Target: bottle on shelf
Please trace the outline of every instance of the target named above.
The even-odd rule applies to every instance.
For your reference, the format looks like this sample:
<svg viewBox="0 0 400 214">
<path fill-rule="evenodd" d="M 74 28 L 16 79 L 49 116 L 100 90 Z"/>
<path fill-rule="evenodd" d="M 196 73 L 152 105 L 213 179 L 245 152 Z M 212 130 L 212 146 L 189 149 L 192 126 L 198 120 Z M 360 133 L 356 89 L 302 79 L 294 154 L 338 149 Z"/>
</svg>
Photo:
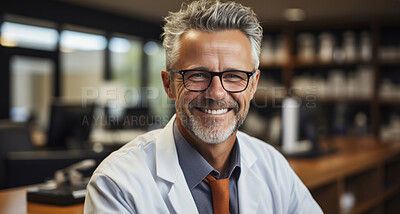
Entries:
<svg viewBox="0 0 400 214">
<path fill-rule="evenodd" d="M 370 33 L 367 31 L 363 31 L 362 33 L 361 31 L 360 48 L 360 59 L 364 62 L 369 62 L 372 58 L 372 45 Z"/>
<path fill-rule="evenodd" d="M 315 58 L 315 37 L 310 33 L 302 33 L 297 36 L 298 48 L 298 60 L 301 62 L 309 63 L 314 62 Z"/>
<path fill-rule="evenodd" d="M 328 63 L 332 62 L 334 49 L 335 47 L 335 39 L 333 35 L 331 33 L 327 32 L 324 32 L 319 35 L 319 50 L 318 54 L 319 60 L 323 63 Z"/>
<path fill-rule="evenodd" d="M 357 55 L 356 40 L 354 32 L 350 31 L 347 31 L 343 33 L 343 46 L 344 58 L 346 62 L 355 62 L 357 58 Z"/>
</svg>

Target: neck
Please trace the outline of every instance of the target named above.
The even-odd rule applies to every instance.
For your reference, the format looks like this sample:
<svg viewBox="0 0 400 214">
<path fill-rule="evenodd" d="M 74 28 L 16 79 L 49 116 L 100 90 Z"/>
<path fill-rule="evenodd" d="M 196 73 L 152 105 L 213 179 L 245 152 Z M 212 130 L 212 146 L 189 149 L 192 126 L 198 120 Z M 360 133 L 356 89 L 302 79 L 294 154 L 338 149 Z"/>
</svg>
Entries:
<svg viewBox="0 0 400 214">
<path fill-rule="evenodd" d="M 179 119 L 177 119 L 177 124 L 180 131 L 185 139 L 190 143 L 192 147 L 196 149 L 212 167 L 222 174 L 228 173 L 230 166 L 230 155 L 234 144 L 236 139 L 236 132 L 230 137 L 226 141 L 216 144 L 212 144 L 206 143 L 202 141 L 195 136 L 184 128 Z"/>
</svg>

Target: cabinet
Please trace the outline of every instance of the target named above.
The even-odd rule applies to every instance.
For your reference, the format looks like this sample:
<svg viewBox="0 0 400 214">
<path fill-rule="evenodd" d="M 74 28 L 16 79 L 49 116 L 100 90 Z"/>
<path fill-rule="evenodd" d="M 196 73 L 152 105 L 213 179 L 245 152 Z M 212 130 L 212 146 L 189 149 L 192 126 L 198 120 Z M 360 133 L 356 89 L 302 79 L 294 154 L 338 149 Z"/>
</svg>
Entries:
<svg viewBox="0 0 400 214">
<path fill-rule="evenodd" d="M 370 137 L 364 138 L 349 138 L 337 137 L 331 140 L 339 149 L 338 153 L 314 159 L 289 159 L 290 164 L 295 171 L 308 188 L 325 213 L 330 213 L 335 214 L 340 213 L 345 214 L 372 213 L 376 214 L 387 213 L 397 213 L 400 209 L 400 144 L 382 144 Z"/>
<path fill-rule="evenodd" d="M 264 108 L 278 107 L 279 110 L 281 99 L 286 96 L 295 96 L 306 102 L 314 102 L 327 117 L 324 124 L 318 126 L 324 127 L 329 135 L 372 135 L 388 141 L 400 139 L 400 22 L 380 21 L 382 22 L 337 24 L 293 25 L 272 29 L 264 26 L 264 40 L 261 51 L 260 64 L 261 75 L 257 92 L 253 101 L 254 111 L 270 119 L 276 114 L 277 109 L 272 113 Z M 266 141 L 270 136 L 259 136 Z M 270 132 L 264 130 L 264 134 Z"/>
</svg>

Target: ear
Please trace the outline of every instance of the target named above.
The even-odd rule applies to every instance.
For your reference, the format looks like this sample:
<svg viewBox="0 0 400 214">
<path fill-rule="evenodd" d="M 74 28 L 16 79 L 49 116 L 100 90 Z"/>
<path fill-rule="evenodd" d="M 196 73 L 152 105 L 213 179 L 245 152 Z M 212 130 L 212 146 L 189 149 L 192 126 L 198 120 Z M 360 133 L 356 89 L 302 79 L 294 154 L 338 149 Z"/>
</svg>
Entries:
<svg viewBox="0 0 400 214">
<path fill-rule="evenodd" d="M 260 75 L 260 70 L 258 69 L 254 75 L 256 75 L 256 77 L 255 78 L 251 77 L 249 77 L 253 79 L 251 83 L 252 85 L 250 95 L 251 99 L 253 99 L 255 92 L 256 92 L 259 79 Z"/>
<path fill-rule="evenodd" d="M 164 89 L 168 96 L 171 100 L 175 100 L 175 94 L 173 90 L 173 86 L 172 85 L 173 83 L 170 78 L 170 73 L 168 71 L 162 70 L 161 73 L 161 75 L 163 83 Z"/>
</svg>

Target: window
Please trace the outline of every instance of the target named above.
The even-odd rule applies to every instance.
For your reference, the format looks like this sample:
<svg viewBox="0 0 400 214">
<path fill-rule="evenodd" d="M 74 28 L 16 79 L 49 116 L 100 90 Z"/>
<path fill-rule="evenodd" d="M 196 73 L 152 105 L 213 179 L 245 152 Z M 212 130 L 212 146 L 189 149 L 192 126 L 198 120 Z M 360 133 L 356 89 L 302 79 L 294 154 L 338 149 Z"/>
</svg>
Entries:
<svg viewBox="0 0 400 214">
<path fill-rule="evenodd" d="M 23 24 L 19 24 L 10 22 L 4 22 L 1 27 L 1 45 L 7 47 L 19 47 L 35 49 L 52 51 L 56 50 L 57 46 L 58 36 L 58 32 L 54 29 Z"/>
<path fill-rule="evenodd" d="M 149 78 L 148 91 L 146 92 L 150 107 L 151 111 L 157 116 L 156 122 L 161 122 L 157 125 L 163 126 L 167 123 L 171 115 L 172 110 L 174 107 L 173 103 L 169 99 L 163 87 L 163 83 L 161 77 L 161 72 L 165 67 L 165 56 L 164 50 L 160 43 L 153 41 L 148 41 L 144 46 L 144 51 L 148 58 Z"/>
<path fill-rule="evenodd" d="M 107 39 L 103 36 L 90 33 L 86 33 L 69 30 L 64 30 L 61 34 L 60 46 L 61 53 L 62 83 L 61 81 L 62 96 L 64 99 L 78 101 L 82 100 L 82 95 L 86 87 L 99 87 L 103 78 L 105 49 L 107 45 Z"/>
<path fill-rule="evenodd" d="M 141 39 L 125 37 L 120 37 L 112 37 L 109 44 L 111 61 L 112 79 L 115 82 L 126 89 L 124 95 L 124 103 L 128 106 L 135 106 L 139 104 L 141 99 L 140 95 L 140 91 L 142 86 L 142 77 L 141 73 L 142 69 L 143 45 Z"/>
</svg>

